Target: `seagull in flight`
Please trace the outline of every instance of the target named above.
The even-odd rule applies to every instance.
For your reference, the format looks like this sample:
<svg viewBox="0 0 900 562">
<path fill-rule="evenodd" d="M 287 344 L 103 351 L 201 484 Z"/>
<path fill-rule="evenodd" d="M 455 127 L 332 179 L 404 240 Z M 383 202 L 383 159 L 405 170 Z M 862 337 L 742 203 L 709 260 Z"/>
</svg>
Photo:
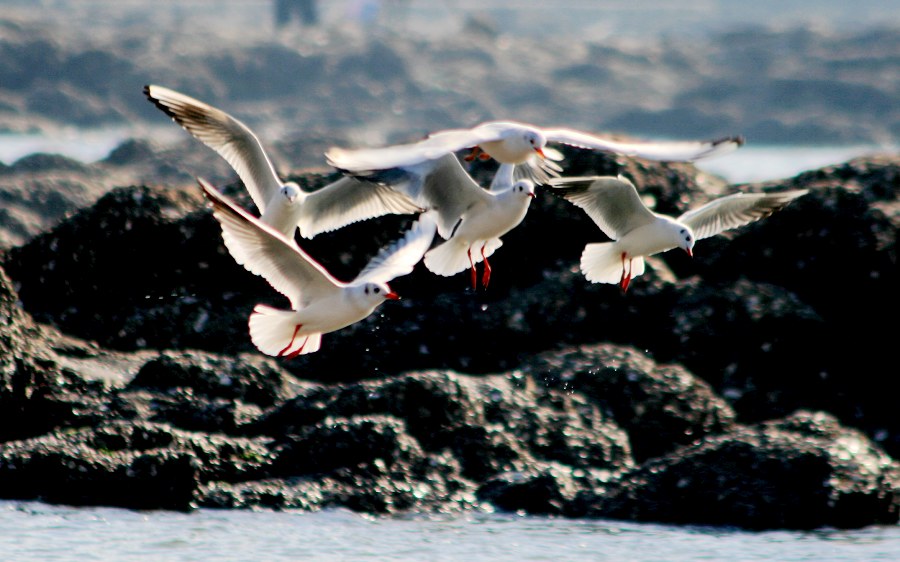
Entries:
<svg viewBox="0 0 900 562">
<path fill-rule="evenodd" d="M 644 272 L 644 257 L 679 247 L 692 256 L 695 242 L 764 218 L 783 208 L 791 201 L 806 194 L 809 190 L 795 190 L 776 193 L 737 193 L 719 198 L 688 211 L 676 217 L 655 213 L 645 206 L 633 184 L 626 177 L 620 176 L 567 177 L 551 179 L 550 186 L 556 193 L 583 210 L 612 241 L 587 244 L 582 254 L 580 264 L 581 270 L 588 280 L 597 283 L 618 283 L 625 292 L 631 280 Z"/>
<path fill-rule="evenodd" d="M 285 182 L 280 178 L 256 135 L 241 121 L 221 110 L 182 93 L 157 85 L 146 85 L 143 90 L 146 97 L 194 137 L 216 152 L 228 162 L 243 182 L 260 213 L 262 221 L 292 240 L 298 227 L 303 238 L 311 238 L 320 233 L 334 230 L 355 222 L 388 214 L 409 214 L 423 211 L 405 196 L 383 185 L 374 185 L 346 176 L 318 190 L 305 192 L 296 182 Z"/>
<path fill-rule="evenodd" d="M 552 176 L 558 176 L 561 169 L 553 160 L 561 160 L 562 154 L 547 146 L 548 142 L 660 161 L 691 161 L 721 155 L 736 149 L 744 143 L 743 137 L 735 136 L 706 141 L 644 141 L 622 142 L 570 128 L 542 128 L 535 125 L 511 121 L 489 121 L 467 129 L 453 129 L 434 132 L 419 142 L 375 148 L 346 149 L 333 146 L 326 151 L 326 160 L 334 167 L 351 175 L 413 165 L 466 149 L 472 149 L 466 160 L 492 158 L 501 163 L 527 166 L 531 178 L 543 184 Z"/>
<path fill-rule="evenodd" d="M 467 269 L 471 270 L 472 290 L 477 290 L 476 264 L 483 261 L 484 265 L 481 283 L 486 289 L 490 281 L 492 269 L 488 259 L 503 243 L 500 238 L 522 222 L 535 195 L 535 184 L 529 179 L 515 180 L 513 164 L 501 164 L 488 190 L 483 188 L 467 173 L 456 156 L 448 153 L 434 159 L 396 168 L 374 172 L 364 177 L 369 181 L 388 183 L 395 189 L 408 195 L 415 203 L 434 215 L 437 225 L 437 233 L 446 240 L 424 254 L 424 266 L 437 275 L 450 276 Z"/>
<path fill-rule="evenodd" d="M 251 272 L 264 278 L 275 289 L 289 299 L 292 310 L 283 310 L 260 304 L 255 306 L 248 323 L 251 340 L 258 349 L 268 355 L 290 359 L 320 350 L 322 334 L 333 332 L 365 319 L 385 300 L 396 300 L 400 298 L 387 284 L 397 277 L 411 273 L 433 241 L 437 226 L 431 216 L 423 213 L 401 239 L 381 249 L 351 282 L 343 282 L 338 280 L 290 239 L 236 205 L 202 178 L 197 180 L 212 206 L 214 216 L 221 225 L 224 244 L 236 262 Z"/>
</svg>

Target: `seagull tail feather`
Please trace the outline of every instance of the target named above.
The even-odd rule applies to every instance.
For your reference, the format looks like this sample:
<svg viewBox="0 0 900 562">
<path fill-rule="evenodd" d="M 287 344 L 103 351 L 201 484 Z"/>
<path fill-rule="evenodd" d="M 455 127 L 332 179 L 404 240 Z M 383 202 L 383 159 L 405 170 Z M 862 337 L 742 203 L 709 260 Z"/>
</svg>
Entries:
<svg viewBox="0 0 900 562">
<path fill-rule="evenodd" d="M 298 333 L 297 315 L 294 311 L 276 309 L 259 303 L 254 309 L 248 321 L 251 340 L 258 349 L 267 355 L 278 356 L 298 355 L 312 353 L 320 349 L 321 341 L 321 333 L 303 334 Z"/>
<path fill-rule="evenodd" d="M 424 254 L 424 262 L 427 268 L 435 274 L 443 276 L 450 276 L 470 268 L 468 252 L 469 247 L 466 243 L 451 239 L 444 242 Z M 503 243 L 498 237 L 484 242 L 484 256 L 490 257 Z M 482 261 L 481 243 L 477 242 L 471 245 L 471 254 L 472 262 L 476 264 Z"/>
<path fill-rule="evenodd" d="M 580 264 L 582 272 L 589 281 L 596 283 L 605 283 L 618 284 L 622 278 L 623 272 L 623 265 L 621 252 L 618 246 L 612 242 L 587 244 L 582 254 Z M 636 257 L 631 260 L 631 279 L 635 278 L 644 272 L 644 261 L 642 257 Z"/>
</svg>

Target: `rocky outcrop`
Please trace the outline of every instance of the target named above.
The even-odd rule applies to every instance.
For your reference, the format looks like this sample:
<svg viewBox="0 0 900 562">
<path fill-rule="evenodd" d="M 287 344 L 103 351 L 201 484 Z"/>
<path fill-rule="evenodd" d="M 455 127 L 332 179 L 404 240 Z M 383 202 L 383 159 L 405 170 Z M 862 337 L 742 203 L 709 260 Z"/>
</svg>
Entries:
<svg viewBox="0 0 900 562">
<path fill-rule="evenodd" d="M 491 288 L 472 293 L 466 275 L 440 279 L 421 268 L 391 284 L 404 298 L 355 326 L 324 336 L 322 351 L 287 362 L 259 355 L 247 338 L 246 317 L 255 302 L 284 305 L 264 282 L 236 265 L 222 245 L 220 231 L 196 191 L 155 186 L 119 187 L 28 243 L 5 251 L 0 278 L 0 422 L 0 496 L 70 503 L 189 509 L 197 506 L 319 509 L 337 506 L 378 513 L 482 509 L 756 528 L 852 527 L 897 522 L 899 428 L 889 393 L 872 391 L 891 359 L 890 334 L 868 329 L 871 311 L 896 308 L 897 159 L 870 159 L 814 171 L 766 188 L 809 188 L 812 192 L 764 221 L 697 244 L 694 261 L 666 253 L 648 260 L 648 270 L 624 295 L 617 286 L 588 284 L 576 267 L 583 244 L 603 237 L 584 215 L 545 191 L 494 258 Z M 566 154 L 579 169 L 628 174 L 669 213 L 709 196 L 703 178 L 688 166 L 633 162 L 575 151 Z M 396 237 L 411 219 L 393 216 L 358 224 L 299 243 L 340 277 L 350 278 L 377 248 Z M 330 179 L 317 173 L 296 178 L 314 187 Z M 238 185 L 226 190 L 252 209 Z M 488 164 L 479 164 L 474 174 L 490 174 Z"/>
<path fill-rule="evenodd" d="M 897 479 L 900 466 L 859 432 L 841 427 L 835 418 L 822 412 L 801 411 L 789 417 L 706 438 L 674 454 L 653 460 L 611 482 L 601 490 L 584 493 L 573 503 L 577 514 L 669 523 L 726 525 L 755 529 L 791 528 L 808 529 L 822 527 L 853 528 L 876 524 L 897 524 L 900 510 Z"/>
</svg>

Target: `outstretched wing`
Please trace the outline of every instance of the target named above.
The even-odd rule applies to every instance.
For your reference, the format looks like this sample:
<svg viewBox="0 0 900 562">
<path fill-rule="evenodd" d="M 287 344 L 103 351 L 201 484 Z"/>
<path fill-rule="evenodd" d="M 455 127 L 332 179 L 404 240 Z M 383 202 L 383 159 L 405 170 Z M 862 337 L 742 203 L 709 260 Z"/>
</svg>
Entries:
<svg viewBox="0 0 900 562">
<path fill-rule="evenodd" d="M 424 139 L 413 143 L 376 148 L 347 149 L 336 147 L 329 148 L 325 154 L 327 162 L 336 169 L 353 174 L 365 174 L 373 171 L 414 166 L 491 140 L 498 140 L 503 131 L 503 127 L 497 124 L 490 123 L 481 125 L 468 129 L 451 129 L 433 133 Z"/>
<path fill-rule="evenodd" d="M 221 223 L 223 240 L 227 249 L 238 264 L 242 265 L 249 271 L 266 279 L 272 287 L 290 299 L 292 308 L 297 309 L 313 300 L 327 296 L 345 285 L 333 277 L 318 263 L 295 244 L 280 233 L 241 209 L 202 178 L 197 178 L 205 196 L 212 204 L 214 217 Z"/>
<path fill-rule="evenodd" d="M 555 192 L 577 206 L 581 207 L 605 234 L 613 240 L 617 240 L 632 230 L 655 221 L 656 217 L 642 202 L 633 184 L 623 176 L 595 176 L 591 177 L 566 177 L 550 179 L 550 185 Z"/>
<path fill-rule="evenodd" d="M 493 195 L 478 185 L 466 171 L 454 154 L 446 154 L 436 159 L 425 161 L 415 165 L 378 171 L 366 177 L 367 180 L 384 184 L 405 194 L 419 206 L 433 213 L 439 233 L 443 238 L 449 238 L 453 229 L 464 213 L 474 205 L 487 203 Z"/>
<path fill-rule="evenodd" d="M 407 232 L 404 237 L 392 244 L 383 248 L 366 266 L 353 282 L 381 282 L 386 283 L 398 277 L 411 273 L 415 266 L 429 249 L 433 241 L 436 231 L 436 223 L 431 213 L 423 213 Z"/>
<path fill-rule="evenodd" d="M 698 159 L 721 155 L 732 151 L 743 145 L 744 141 L 742 137 L 730 137 L 706 141 L 649 141 L 621 142 L 571 129 L 559 128 L 543 130 L 548 142 L 556 142 L 573 146 L 616 153 L 628 156 L 660 161 L 693 161 Z"/>
<path fill-rule="evenodd" d="M 388 214 L 409 214 L 423 212 L 423 208 L 416 204 L 409 196 L 386 185 L 362 180 L 352 177 L 345 177 L 309 194 L 304 201 L 298 222 L 301 234 L 308 239 L 320 233 L 334 230 L 352 223 Z"/>
<path fill-rule="evenodd" d="M 783 208 L 792 200 L 806 194 L 809 190 L 795 190 L 778 193 L 737 193 L 714 200 L 702 206 L 684 213 L 677 219 L 691 228 L 697 240 L 714 236 L 724 231 L 742 226 L 766 217 Z"/>
<path fill-rule="evenodd" d="M 230 164 L 244 184 L 261 214 L 265 212 L 267 204 L 275 193 L 281 188 L 282 183 L 257 137 L 245 124 L 223 111 L 191 97 L 161 86 L 153 85 L 146 85 L 143 90 L 146 97 L 193 136 L 215 151 Z"/>
</svg>

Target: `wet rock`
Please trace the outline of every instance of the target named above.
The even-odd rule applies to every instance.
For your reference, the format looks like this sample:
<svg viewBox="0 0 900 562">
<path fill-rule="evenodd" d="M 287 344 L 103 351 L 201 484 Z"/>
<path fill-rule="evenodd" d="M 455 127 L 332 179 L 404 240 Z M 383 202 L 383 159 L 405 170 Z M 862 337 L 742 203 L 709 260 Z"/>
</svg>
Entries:
<svg viewBox="0 0 900 562">
<path fill-rule="evenodd" d="M 292 376 L 283 371 L 274 361 L 260 356 L 242 355 L 232 358 L 196 351 L 166 352 L 144 364 L 128 385 L 128 389 L 149 389 L 163 392 L 179 388 L 189 388 L 194 392 L 214 398 L 237 399 L 256 404 L 264 409 L 288 397 L 291 392 L 291 385 L 299 386 Z"/>
<path fill-rule="evenodd" d="M 554 393 L 548 396 L 540 389 L 526 386 L 526 380 L 519 375 L 482 377 L 478 378 L 449 372 L 423 372 L 383 380 L 362 382 L 344 386 L 312 388 L 271 411 L 247 430 L 253 434 L 281 435 L 295 433 L 308 426 L 323 423 L 327 416 L 388 415 L 403 420 L 409 433 L 426 451 L 434 453 L 449 449 L 461 461 L 463 474 L 469 478 L 480 479 L 501 471 L 524 469 L 534 459 L 558 460 L 580 467 L 592 467 L 619 470 L 631 465 L 631 454 L 627 437 L 618 426 L 582 400 Z"/>
<path fill-rule="evenodd" d="M 575 514 L 681 524 L 701 524 L 759 529 L 785 528 L 808 529 L 823 527 L 852 528 L 875 524 L 896 524 L 900 510 L 900 489 L 897 464 L 860 432 L 840 426 L 835 418 L 820 412 L 799 412 L 787 419 L 739 429 L 729 433 L 707 437 L 701 442 L 647 463 L 611 482 L 602 490 L 580 494 L 572 504 Z"/>
<path fill-rule="evenodd" d="M 17 296 L 4 270 L 0 267 L 0 442 L 38 435 L 57 427 L 87 423 L 102 416 L 103 385 L 83 378 L 76 373 L 60 365 L 52 342 L 62 339 L 61 335 L 36 325 L 19 306 Z"/>
<path fill-rule="evenodd" d="M 406 464 L 423 461 L 424 453 L 418 443 L 408 436 L 405 425 L 395 418 L 379 416 L 355 416 L 350 418 L 326 418 L 321 423 L 305 428 L 298 433 L 286 436 L 276 445 L 275 452 L 277 459 L 272 469 L 274 473 L 285 476 L 331 472 L 337 468 L 369 464 L 379 460 L 389 469 L 396 464 Z"/>
<path fill-rule="evenodd" d="M 220 349 L 231 338 L 216 327 L 229 324 L 224 318 L 241 318 L 244 323 L 249 309 L 234 301 L 235 295 L 253 294 L 253 283 L 265 284 L 241 268 L 225 252 L 219 253 L 221 235 L 218 226 L 209 214 L 190 214 L 203 207 L 197 193 L 152 187 L 114 189 L 89 209 L 80 212 L 53 230 L 36 238 L 24 247 L 11 249 L 5 257 L 5 268 L 21 285 L 19 295 L 28 311 L 39 321 L 51 323 L 68 333 L 97 341 L 106 347 L 128 350 L 150 347 L 160 349 L 173 347 L 172 333 L 183 334 L 186 327 L 205 342 L 220 338 Z M 239 293 L 228 287 L 230 278 L 243 285 Z M 179 336 L 188 347 L 193 338 Z M 83 273 L 68 276 L 66 271 Z M 93 274 L 83 275 L 88 268 Z"/>
<path fill-rule="evenodd" d="M 564 513 L 569 503 L 575 498 L 576 494 L 581 488 L 577 483 L 570 468 L 562 465 L 551 464 L 543 466 L 534 465 L 524 472 L 504 473 L 491 478 L 478 489 L 477 496 L 503 511 L 522 512 L 532 514 L 559 515 Z"/>
<path fill-rule="evenodd" d="M 711 434 L 718 434 L 734 428 L 735 411 L 704 381 L 694 376 L 679 365 L 659 365 L 645 355 L 631 348 L 611 345 L 595 345 L 570 348 L 538 355 L 524 367 L 524 371 L 541 384 L 584 395 L 627 432 L 635 459 L 641 461 L 666 453 Z"/>
<path fill-rule="evenodd" d="M 222 507 L 253 506 L 288 508 L 319 509 L 325 507 L 342 507 L 370 513 L 390 513 L 413 509 L 421 511 L 456 511 L 474 503 L 474 485 L 461 477 L 459 463 L 451 455 L 426 453 L 408 433 L 404 422 L 389 416 L 355 416 L 348 418 L 329 418 L 279 439 L 272 447 L 275 458 L 268 473 L 278 478 L 231 484 L 216 484 L 206 487 L 199 505 Z"/>
<path fill-rule="evenodd" d="M 7 443 L 0 446 L 0 495 L 5 498 L 38 499 L 49 502 L 79 505 L 108 505 L 142 509 L 190 509 L 200 480 L 237 478 L 241 475 L 253 473 L 267 454 L 266 449 L 249 441 L 227 441 L 220 438 L 193 436 L 170 431 L 164 426 L 120 424 L 112 423 L 90 430 L 57 432 L 27 440 Z"/>
</svg>

